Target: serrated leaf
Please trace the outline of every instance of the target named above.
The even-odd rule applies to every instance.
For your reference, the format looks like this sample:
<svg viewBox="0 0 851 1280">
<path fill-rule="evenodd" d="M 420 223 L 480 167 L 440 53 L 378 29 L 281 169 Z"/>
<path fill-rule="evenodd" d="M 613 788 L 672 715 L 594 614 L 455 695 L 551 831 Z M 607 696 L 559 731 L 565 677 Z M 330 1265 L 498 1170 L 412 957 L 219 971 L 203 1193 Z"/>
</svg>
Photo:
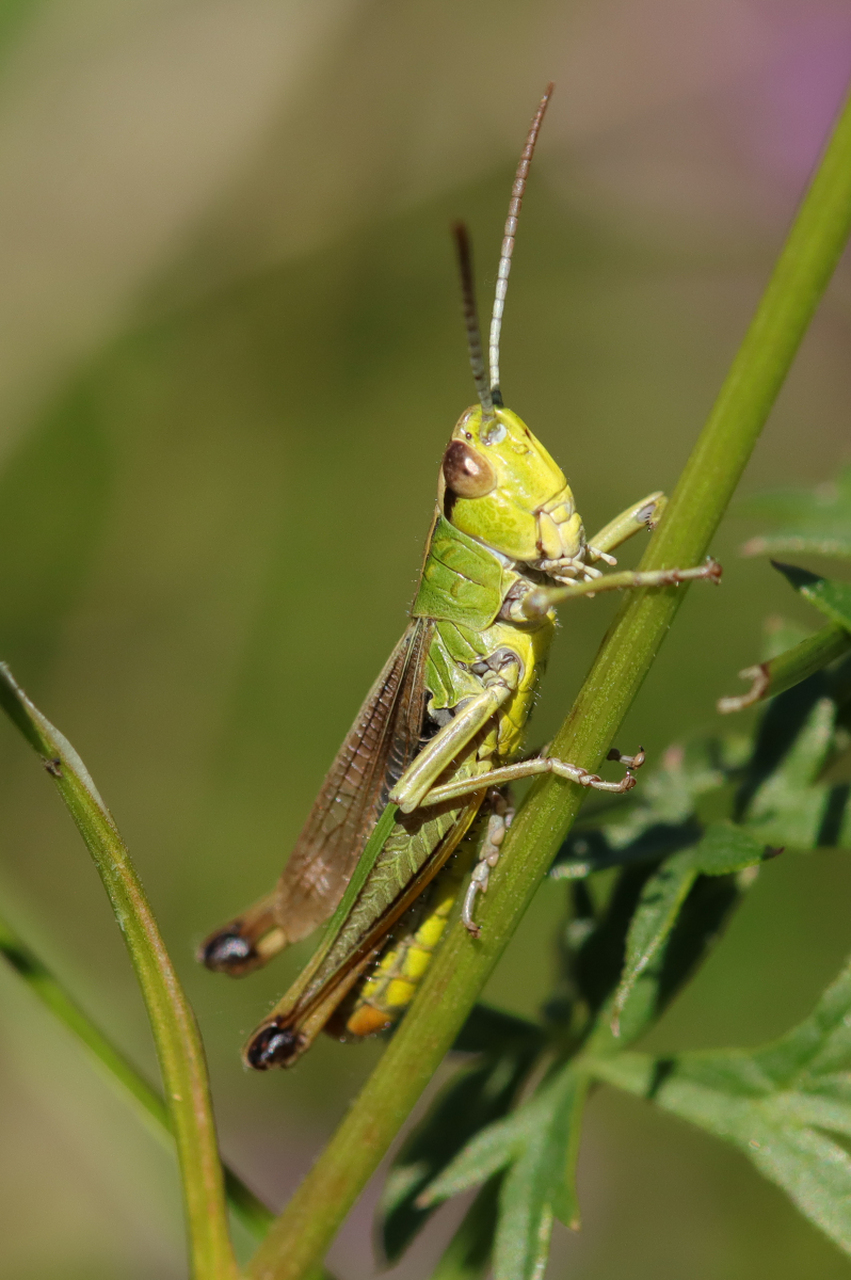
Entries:
<svg viewBox="0 0 851 1280">
<path fill-rule="evenodd" d="M 501 1178 L 496 1176 L 485 1184 L 476 1196 L 431 1276 L 431 1280 L 477 1280 L 485 1274 L 489 1267 L 498 1218 L 498 1203 Z"/>
<path fill-rule="evenodd" d="M 825 1082 L 832 1079 L 837 1071 L 847 1071 L 851 1066 L 851 962 L 822 995 L 810 1016 L 776 1041 L 752 1052 L 760 1069 L 776 1088 L 805 1084 L 807 1088 L 834 1089 L 834 1083 L 826 1086 Z M 851 1083 L 851 1076 L 846 1076 L 846 1083 Z"/>
<path fill-rule="evenodd" d="M 500 1213 L 494 1249 L 494 1280 L 535 1280 L 542 1275 L 547 1262 L 553 1219 L 558 1216 L 567 1226 L 578 1229 L 579 1213 L 575 1190 L 575 1168 L 582 1112 L 587 1086 L 585 1079 L 566 1067 L 550 1086 L 541 1091 L 539 1121 L 520 1154 L 504 1176 L 500 1196 Z"/>
<path fill-rule="evenodd" d="M 826 764 L 841 745 L 845 729 L 836 730 L 837 703 L 845 699 L 849 680 L 845 665 L 829 678 L 821 671 L 774 700 L 766 709 L 751 744 L 746 738 L 703 739 L 666 751 L 662 767 L 650 776 L 628 818 L 578 830 L 564 850 L 565 860 L 554 870 L 579 884 L 590 872 L 619 863 L 623 866 L 604 912 L 595 920 L 581 920 L 576 937 L 566 931 L 558 1000 L 550 1003 L 562 1022 L 580 999 L 596 1014 L 608 1003 L 608 1019 L 614 1014 L 622 1046 L 649 1026 L 714 941 L 740 894 L 736 883 L 700 894 L 693 937 L 673 922 L 696 888 L 696 874 L 727 875 L 759 861 L 762 847 L 807 849 L 851 842 L 851 807 L 848 786 L 824 780 Z M 599 1027 L 593 1032 L 601 1052 L 618 1050 Z M 690 856 L 703 840 L 700 863 L 691 863 Z M 661 864 L 660 880 L 647 881 Z"/>
<path fill-rule="evenodd" d="M 620 1016 L 640 974 L 649 966 L 671 931 L 680 909 L 698 874 L 694 862 L 692 849 L 688 849 L 666 860 L 645 885 L 628 932 L 624 968 L 614 999 L 612 1015 L 612 1030 L 617 1037 L 620 1032 Z"/>
<path fill-rule="evenodd" d="M 800 568 L 772 561 L 774 567 L 785 574 L 791 585 L 832 621 L 835 626 L 807 639 L 797 637 L 794 644 L 788 642 L 768 655 L 768 659 L 739 673 L 742 678 L 751 680 L 751 688 L 743 695 L 721 698 L 717 709 L 723 713 L 738 711 L 762 699 L 779 694 L 837 657 L 851 645 L 848 632 L 851 627 L 851 585 L 825 579 Z M 750 514 L 761 514 L 783 522 L 785 526 L 773 534 L 753 538 L 744 548 L 745 554 L 795 552 L 847 557 L 851 556 L 851 468 L 847 468 L 834 485 L 823 485 L 812 491 L 786 491 L 751 499 L 746 508 Z"/>
<path fill-rule="evenodd" d="M 507 1052 L 457 1076 L 440 1094 L 423 1120 L 404 1143 L 387 1177 L 381 1200 L 381 1235 L 384 1252 L 390 1263 L 397 1259 L 430 1216 L 433 1207 L 420 1200 L 420 1194 L 454 1159 L 470 1139 L 505 1114 L 537 1053 L 540 1042 L 540 1031 L 532 1049 L 516 1053 Z"/>
<path fill-rule="evenodd" d="M 470 1140 L 443 1172 L 433 1180 L 418 1198 L 418 1207 L 427 1208 L 455 1195 L 480 1185 L 495 1173 L 505 1168 L 523 1148 L 529 1126 L 536 1124 L 536 1113 L 530 1111 L 531 1104 L 526 1104 L 508 1117 L 490 1124 Z"/>
<path fill-rule="evenodd" d="M 607 1060 L 599 1076 L 629 1091 L 653 1098 L 657 1105 L 732 1143 L 747 1155 L 762 1174 L 782 1187 L 801 1211 L 844 1250 L 851 1254 L 851 1159 L 841 1146 L 811 1125 L 794 1123 L 775 1098 L 733 1096 L 722 1081 L 714 1089 L 709 1081 L 690 1079 L 690 1069 L 699 1065 L 686 1061 L 692 1055 L 682 1055 L 673 1066 L 633 1053 Z M 719 1074 L 723 1075 L 724 1062 L 716 1063 Z"/>
<path fill-rule="evenodd" d="M 573 957 L 565 956 L 570 966 L 570 974 L 579 996 L 593 1014 L 602 1009 L 610 998 L 617 985 L 623 969 L 627 935 L 646 883 L 653 873 L 655 867 L 651 866 L 626 866 L 619 874 L 610 895 L 604 912 Z"/>
<path fill-rule="evenodd" d="M 780 523 L 780 527 L 771 533 L 751 539 L 742 550 L 745 555 L 788 553 L 807 553 L 841 557 L 851 557 L 851 467 L 841 473 L 836 483 L 821 485 L 812 490 L 788 490 L 756 496 L 738 508 L 746 514 L 765 517 Z"/>
<path fill-rule="evenodd" d="M 775 1042 L 751 1051 L 737 1050 L 682 1054 L 664 1059 L 630 1052 L 585 1063 L 596 1077 L 650 1099 L 663 1108 L 738 1146 L 766 1176 L 783 1188 L 804 1214 L 851 1254 L 851 1157 L 827 1133 L 851 1134 L 851 964 L 827 990 L 808 1019 Z"/>
<path fill-rule="evenodd" d="M 569 1065 L 562 1068 L 539 1088 L 538 1093 L 511 1115 L 480 1133 L 427 1189 L 422 1199 L 429 1205 L 484 1182 L 494 1174 L 505 1169 L 499 1200 L 499 1216 L 494 1253 L 495 1280 L 530 1280 L 541 1275 L 546 1262 L 553 1218 L 558 1215 L 568 1226 L 578 1226 L 578 1210 L 574 1182 L 580 1120 L 587 1084 Z"/>
<path fill-rule="evenodd" d="M 819 781 L 820 774 L 833 748 L 836 710 L 834 702 L 825 696 L 812 706 L 790 749 L 774 766 L 753 793 L 743 817 L 751 833 L 769 844 L 800 848 L 814 848 L 826 843 L 842 845 L 851 841 L 851 820 L 845 796 L 841 811 L 831 813 L 833 787 Z M 829 818 L 832 826 L 828 840 L 825 825 Z"/>
<path fill-rule="evenodd" d="M 820 700 L 831 697 L 831 689 L 826 672 L 820 671 L 770 702 L 759 719 L 750 756 L 742 773 L 732 816 L 737 821 L 747 821 L 749 805 L 760 788 L 783 763 L 798 743 Z"/>
<path fill-rule="evenodd" d="M 725 820 L 711 824 L 698 844 L 665 860 L 645 884 L 627 934 L 626 953 L 623 971 L 613 1002 L 612 1025 L 615 1036 L 619 1035 L 620 1017 L 638 978 L 653 961 L 669 937 L 682 907 L 698 875 L 720 876 L 737 872 L 760 862 L 764 858 L 765 847 L 745 829 Z"/>
</svg>

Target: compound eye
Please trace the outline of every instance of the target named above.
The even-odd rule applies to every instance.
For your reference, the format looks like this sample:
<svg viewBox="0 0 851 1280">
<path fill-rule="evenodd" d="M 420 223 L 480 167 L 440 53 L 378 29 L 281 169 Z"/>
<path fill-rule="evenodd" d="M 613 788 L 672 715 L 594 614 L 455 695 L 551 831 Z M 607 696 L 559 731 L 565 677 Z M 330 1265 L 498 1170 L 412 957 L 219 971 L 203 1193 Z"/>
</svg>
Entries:
<svg viewBox="0 0 851 1280">
<path fill-rule="evenodd" d="M 488 460 L 464 442 L 460 440 L 452 440 L 446 449 L 442 464 L 442 468 L 447 487 L 456 495 L 463 498 L 477 498 L 485 496 L 495 488 L 497 482 L 495 473 Z"/>
</svg>

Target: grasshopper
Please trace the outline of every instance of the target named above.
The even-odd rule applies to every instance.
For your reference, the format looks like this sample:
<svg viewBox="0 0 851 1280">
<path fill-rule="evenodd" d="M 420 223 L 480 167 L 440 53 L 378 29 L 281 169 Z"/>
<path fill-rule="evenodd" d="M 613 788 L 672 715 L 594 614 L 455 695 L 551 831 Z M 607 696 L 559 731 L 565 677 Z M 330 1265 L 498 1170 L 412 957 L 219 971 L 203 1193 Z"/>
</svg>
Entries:
<svg viewBox="0 0 851 1280">
<path fill-rule="evenodd" d="M 406 630 L 372 688 L 330 769 L 275 891 L 205 940 L 199 957 L 210 969 L 241 977 L 332 918 L 317 953 L 284 997 L 252 1035 L 243 1053 L 246 1064 L 260 1070 L 293 1064 L 322 1029 L 357 1038 L 390 1026 L 408 1002 L 444 929 L 468 865 L 474 864 L 460 914 L 472 938 L 480 932 L 474 918 L 477 897 L 485 892 L 510 815 L 504 790 L 508 782 L 549 772 L 584 788 L 621 793 L 632 789 L 643 755 L 608 754 L 626 767 L 622 779 L 610 782 L 575 764 L 545 755 L 520 759 L 523 733 L 554 633 L 557 603 L 618 588 L 661 587 L 700 577 L 718 581 L 721 567 L 711 559 L 699 567 L 603 575 L 597 563 L 617 564 L 611 552 L 633 534 L 656 525 L 666 499 L 656 491 L 625 510 L 589 541 L 564 474 L 522 420 L 504 406 L 500 389 L 499 338 L 518 218 L 538 133 L 553 88 L 549 85 L 533 119 L 515 176 L 501 250 L 486 365 L 478 323 L 469 243 L 463 225 L 454 227 L 470 360 L 479 401 L 459 418 L 441 460 L 436 505 L 417 591 Z"/>
</svg>

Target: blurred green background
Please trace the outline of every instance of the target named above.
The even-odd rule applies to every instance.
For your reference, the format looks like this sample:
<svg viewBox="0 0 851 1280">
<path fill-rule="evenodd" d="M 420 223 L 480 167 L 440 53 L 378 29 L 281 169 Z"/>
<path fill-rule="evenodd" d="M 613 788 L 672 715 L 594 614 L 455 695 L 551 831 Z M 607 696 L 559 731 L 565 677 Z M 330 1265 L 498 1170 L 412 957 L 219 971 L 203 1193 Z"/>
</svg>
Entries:
<svg viewBox="0 0 851 1280">
<path fill-rule="evenodd" d="M 564 466 L 591 530 L 646 491 L 673 485 L 748 320 L 851 69 L 851 8 L 846 0 L 592 0 L 391 5 L 379 0 L 75 0 L 6 0 L 0 15 L 0 648 L 34 699 L 77 745 L 123 829 L 203 1028 L 226 1156 L 276 1205 L 292 1190 L 381 1050 L 322 1041 L 295 1073 L 248 1077 L 238 1063 L 240 1041 L 306 957 L 307 945 L 243 984 L 200 972 L 192 953 L 203 934 L 272 884 L 364 693 L 405 623 L 446 438 L 471 394 L 447 223 L 463 215 L 473 231 L 484 299 L 490 295 L 511 177 L 530 115 L 548 78 L 558 83 L 527 196 L 503 339 L 504 393 Z M 165 1280 L 186 1275 L 174 1164 L 12 974 L 0 970 L 1 1280 Z M 590 1106 L 580 1170 L 583 1233 L 558 1232 L 550 1273 L 585 1280 L 797 1280 L 851 1276 L 851 1265 L 734 1152 L 607 1089 Z M 851 860 L 836 851 L 771 862 L 718 951 L 652 1037 L 658 1047 L 757 1043 L 801 1017 L 851 945 Z M 0 903 L 21 931 L 68 980 L 86 1007 L 152 1075 L 156 1069 L 141 1002 L 102 890 L 76 834 L 19 736 L 0 724 Z M 713 546 L 726 569 L 722 590 L 693 590 L 621 736 L 624 750 L 642 741 L 655 756 L 673 738 L 716 724 L 714 701 L 758 653 L 766 614 L 811 620 L 765 563 L 737 558 L 751 524 L 731 514 Z M 851 271 L 843 262 L 747 474 L 744 490 L 827 480 L 849 457 Z M 548 989 L 563 888 L 546 884 L 488 990 L 492 1000 L 532 1015 Z M 566 612 L 532 737 L 543 742 L 562 717 L 615 607 L 603 598 Z M 330 1255 L 340 1280 L 371 1276 L 371 1187 Z M 425 1277 L 460 1210 L 445 1210 L 396 1273 Z"/>
</svg>

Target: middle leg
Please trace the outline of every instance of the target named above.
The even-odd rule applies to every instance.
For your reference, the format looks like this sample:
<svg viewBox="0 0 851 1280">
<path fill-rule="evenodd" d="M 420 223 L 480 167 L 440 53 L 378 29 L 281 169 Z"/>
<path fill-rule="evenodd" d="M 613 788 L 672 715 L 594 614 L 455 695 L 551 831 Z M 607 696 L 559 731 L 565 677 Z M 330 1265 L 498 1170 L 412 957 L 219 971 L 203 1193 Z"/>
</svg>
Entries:
<svg viewBox="0 0 851 1280">
<path fill-rule="evenodd" d="M 633 771 L 641 766 L 645 759 L 645 752 L 641 749 L 633 756 L 626 756 L 616 751 L 610 752 L 608 758 L 617 760 L 626 766 L 626 772 L 623 778 L 614 782 L 608 782 L 583 767 L 549 756 L 540 756 L 493 769 L 473 777 L 432 787 L 420 801 L 421 805 L 438 804 L 459 798 L 485 786 L 500 787 L 522 778 L 538 776 L 549 773 L 588 788 L 607 792 L 622 793 L 630 790 L 637 784 Z"/>
<path fill-rule="evenodd" d="M 499 860 L 501 844 L 514 816 L 514 809 L 505 790 L 492 789 L 485 802 L 492 808 L 478 854 L 478 860 L 472 871 L 463 902 L 461 920 L 473 937 L 480 937 L 481 929 L 473 919 L 472 914 L 477 895 L 487 891 L 490 873 Z"/>
</svg>

